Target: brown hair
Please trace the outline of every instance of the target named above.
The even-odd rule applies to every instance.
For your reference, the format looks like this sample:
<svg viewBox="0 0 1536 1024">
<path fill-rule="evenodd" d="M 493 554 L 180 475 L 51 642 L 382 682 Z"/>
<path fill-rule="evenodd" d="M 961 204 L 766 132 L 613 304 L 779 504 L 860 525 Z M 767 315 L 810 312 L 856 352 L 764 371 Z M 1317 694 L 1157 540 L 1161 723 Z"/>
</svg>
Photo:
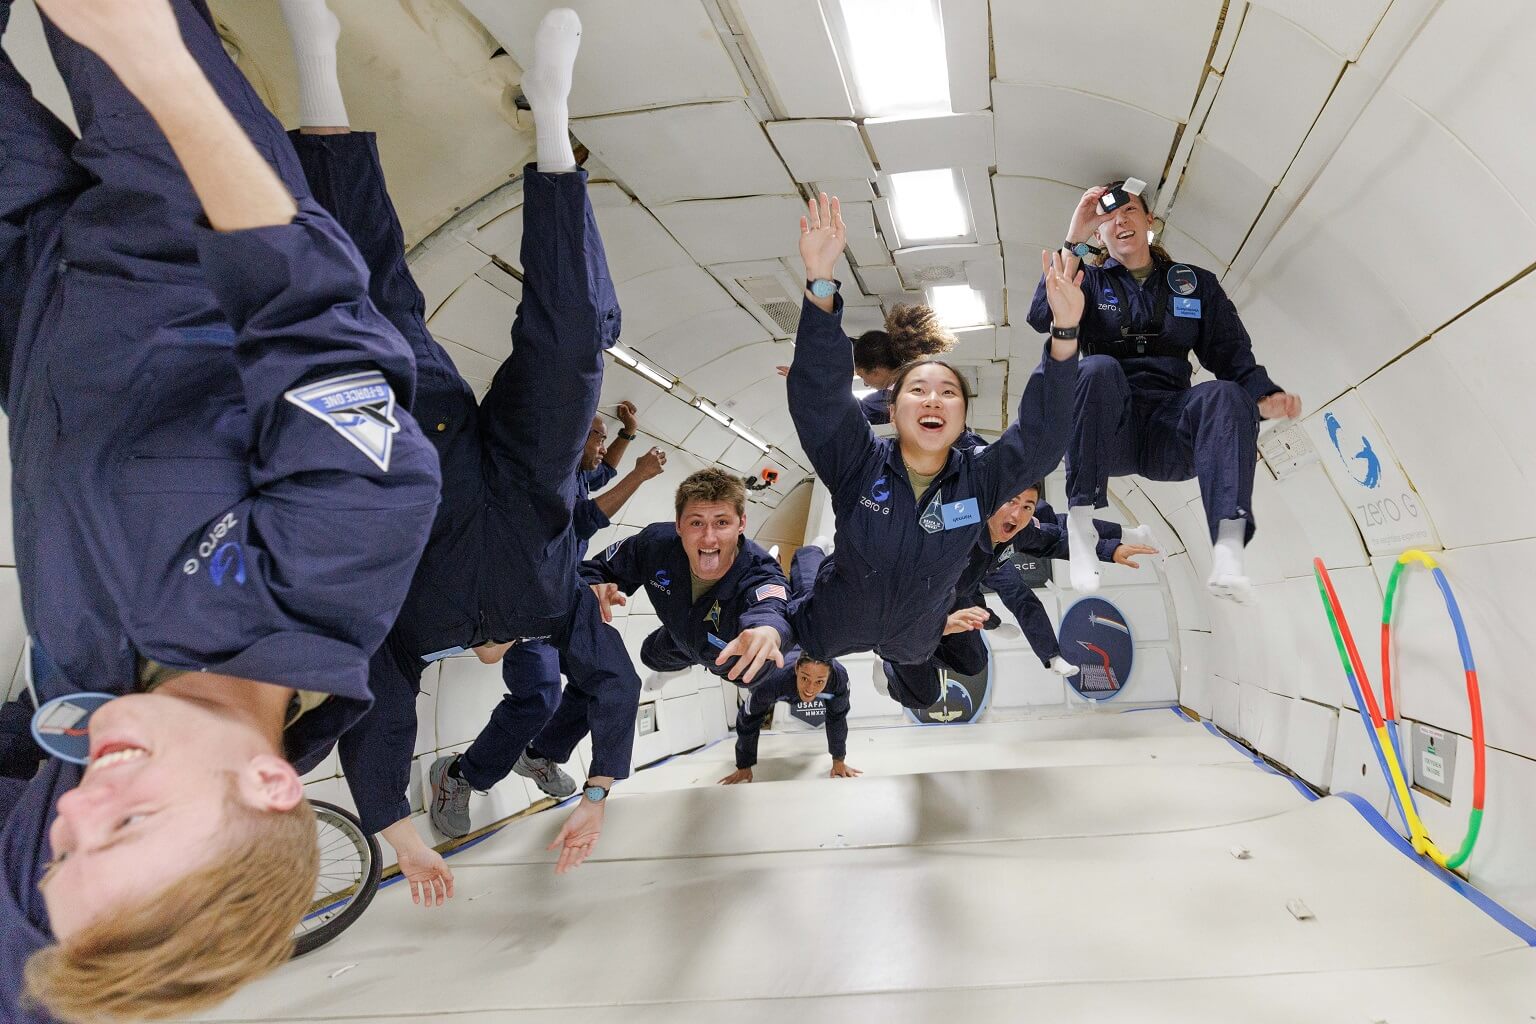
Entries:
<svg viewBox="0 0 1536 1024">
<path fill-rule="evenodd" d="M 743 480 L 716 467 L 709 467 L 691 474 L 678 487 L 675 500 L 676 516 L 680 520 L 688 503 L 695 501 L 707 503 L 726 502 L 732 505 L 739 517 L 745 514 L 746 490 Z"/>
<path fill-rule="evenodd" d="M 219 1004 L 243 986 L 280 966 L 292 956 L 292 934 L 312 905 L 319 868 L 315 814 L 306 799 L 287 812 L 268 812 L 249 807 L 234 789 L 232 780 L 224 830 L 230 840 L 214 861 L 145 900 L 109 913 L 64 944 L 46 947 L 31 957 L 24 970 L 28 997 L 57 1018 L 75 1024 L 105 1020 L 156 1020 L 190 1015 Z"/>
<path fill-rule="evenodd" d="M 1152 255 L 1155 260 L 1162 263 L 1171 263 L 1175 261 L 1160 242 L 1152 242 L 1149 246 Z M 1137 201 L 1149 218 L 1154 218 L 1143 194 L 1130 197 Z M 1120 188 L 1125 184 L 1125 178 L 1107 183 L 1103 187 L 1110 189 Z"/>
<path fill-rule="evenodd" d="M 918 368 L 928 365 L 935 365 L 943 367 L 953 374 L 960 386 L 964 408 L 967 413 L 970 395 L 965 378 L 955 367 L 946 361 L 928 358 L 922 358 L 906 362 L 898 371 L 891 388 L 892 402 L 893 408 L 906 378 Z"/>
<path fill-rule="evenodd" d="M 886 314 L 884 331 L 867 331 L 854 341 L 854 359 L 856 368 L 897 370 L 913 360 L 940 355 L 951 350 L 958 343 L 955 335 L 945 327 L 932 307 L 919 304 L 897 304 Z"/>
</svg>

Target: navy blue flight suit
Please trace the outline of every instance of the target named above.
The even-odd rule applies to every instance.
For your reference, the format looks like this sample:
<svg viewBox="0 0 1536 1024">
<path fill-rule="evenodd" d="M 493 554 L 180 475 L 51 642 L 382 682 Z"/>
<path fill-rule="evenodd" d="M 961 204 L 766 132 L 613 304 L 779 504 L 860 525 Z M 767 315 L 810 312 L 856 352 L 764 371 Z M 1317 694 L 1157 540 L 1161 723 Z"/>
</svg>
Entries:
<svg viewBox="0 0 1536 1024">
<path fill-rule="evenodd" d="M 637 534 L 615 544 L 580 567 L 584 584 L 614 583 L 628 596 L 644 586 L 662 625 L 642 642 L 641 661 L 649 669 L 662 672 L 680 671 L 699 664 L 722 678 L 734 667 L 735 658 L 720 667 L 714 663 L 720 651 L 746 629 L 769 625 L 780 634 L 781 651 L 790 648 L 791 636 L 787 616 L 786 580 L 776 560 L 756 543 L 742 536 L 736 558 L 727 573 L 696 601 L 692 599 L 690 564 L 674 522 L 652 524 Z M 530 746 L 530 754 L 564 763 L 588 729 L 589 697 L 568 687 L 553 718 Z"/>
<path fill-rule="evenodd" d="M 925 672 L 954 602 L 956 584 L 993 511 L 1059 463 L 1070 428 L 1069 409 L 1077 372 L 1077 357 L 1057 362 L 1046 356 L 1029 381 L 1016 420 L 994 445 L 951 451 L 947 464 L 920 498 L 916 500 L 895 438 L 875 438 L 846 382 L 852 377 L 852 352 L 841 329 L 841 296 L 830 314 L 805 301 L 788 386 L 790 409 L 802 447 L 831 493 L 836 520 L 836 553 L 819 564 L 814 584 L 791 602 L 791 625 L 801 646 L 819 660 L 870 649 L 897 665 Z M 940 693 L 893 686 L 891 694 L 908 707 L 928 707 Z"/>
<path fill-rule="evenodd" d="M 83 130 L 78 142 L 39 104 L 7 58 L 0 57 L 0 277 L 10 298 L 0 316 L 0 358 L 10 430 L 17 565 L 39 699 L 80 691 L 133 692 L 142 661 L 263 681 L 332 695 L 284 733 L 285 754 L 301 772 L 309 769 L 369 705 L 368 663 L 400 607 L 438 504 L 438 461 L 408 412 L 416 373 L 410 349 L 369 299 L 367 274 L 347 234 L 309 198 L 296 158 L 281 129 L 230 62 L 201 0 L 172 0 L 182 35 L 223 101 L 300 202 L 292 224 L 225 233 L 201 226 L 201 207 L 159 128 L 99 59 L 49 27 L 49 42 Z M 57 798 L 78 783 L 83 769 L 50 759 L 20 793 L 7 783 L 8 815 L 0 832 L 0 1020 L 40 1020 L 17 1002 L 26 957 L 52 939 L 38 890 Z M 9 17 L 10 0 L 0 0 L 0 29 Z"/>
<path fill-rule="evenodd" d="M 1082 287 L 1086 301 L 1080 328 L 1081 368 L 1074 404 L 1071 442 L 1067 452 L 1069 506 L 1106 507 L 1108 478 L 1135 473 L 1160 482 L 1198 479 L 1212 539 L 1221 520 L 1245 519 L 1249 540 L 1255 530 L 1251 502 L 1257 453 L 1258 400 L 1282 390 L 1254 359 L 1250 337 L 1215 275 L 1205 269 L 1154 258 L 1155 268 L 1144 284 L 1138 284 L 1127 269 L 1111 258 L 1101 267 L 1085 266 Z M 1042 279 L 1035 293 L 1027 320 L 1038 332 L 1047 333 L 1052 319 Z M 1191 386 L 1190 351 L 1219 379 Z M 1195 285 L 1190 295 L 1176 294 L 1169 277 Z"/>
<path fill-rule="evenodd" d="M 498 372 L 482 406 L 424 323 L 424 300 L 404 260 L 403 239 L 370 133 L 322 136 L 295 134 L 293 139 L 317 196 L 356 237 L 371 268 L 380 306 L 412 344 L 420 369 L 415 413 L 438 450 L 443 469 L 443 503 L 399 618 L 369 667 L 376 708 L 338 744 L 343 769 L 364 827 L 373 833 L 411 814 L 407 794 L 416 734 L 416 699 L 427 663 L 483 643 L 538 637 L 510 647 L 501 665 L 508 691 L 478 749 L 478 788 L 487 789 L 506 775 L 523 745 L 504 752 L 508 706 L 542 715 L 521 743 L 553 712 L 559 687 L 558 653 L 545 640 L 579 648 L 570 672 L 588 686 L 640 689 L 618 634 L 603 624 L 595 601 L 584 601 L 576 586 L 577 519 L 590 477 L 578 470 L 601 384 L 601 350 L 617 337 L 619 314 L 586 198 L 584 172 L 554 176 L 525 171 L 524 296 L 513 331 L 514 351 Z M 604 731 L 627 767 L 633 729 Z"/>
<path fill-rule="evenodd" d="M 591 498 L 590 494 L 607 486 L 618 474 L 617 469 L 601 461 L 593 470 L 577 470 L 577 501 L 573 514 L 573 522 L 577 537 L 583 543 L 579 545 L 580 556 L 584 558 L 587 552 L 587 542 L 599 531 L 611 525 L 611 521 Z"/>
<path fill-rule="evenodd" d="M 739 708 L 736 725 L 737 739 L 735 747 L 737 769 L 751 768 L 756 764 L 760 732 L 775 703 L 781 701 L 789 702 L 803 720 L 820 719 L 826 730 L 829 752 L 834 760 L 846 760 L 847 718 L 851 705 L 848 673 L 840 663 L 833 662 L 826 688 L 812 701 L 801 702 L 795 676 L 795 668 L 801 653 L 797 650 L 786 654 L 784 668 L 771 666 L 768 673 L 749 687 Z"/>
</svg>

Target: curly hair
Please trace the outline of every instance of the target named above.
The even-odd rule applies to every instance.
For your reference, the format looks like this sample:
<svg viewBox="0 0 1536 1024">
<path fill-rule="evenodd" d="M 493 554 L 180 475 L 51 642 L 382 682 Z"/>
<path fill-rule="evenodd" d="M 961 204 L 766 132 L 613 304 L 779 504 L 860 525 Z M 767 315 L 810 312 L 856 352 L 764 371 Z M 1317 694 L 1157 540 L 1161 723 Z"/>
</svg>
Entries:
<svg viewBox="0 0 1536 1024">
<path fill-rule="evenodd" d="M 918 304 L 897 304 L 886 314 L 886 331 L 890 339 L 890 349 L 897 367 L 922 358 L 930 358 L 950 351 L 957 343 L 956 336 L 942 324 L 936 312 L 929 306 Z"/>
</svg>

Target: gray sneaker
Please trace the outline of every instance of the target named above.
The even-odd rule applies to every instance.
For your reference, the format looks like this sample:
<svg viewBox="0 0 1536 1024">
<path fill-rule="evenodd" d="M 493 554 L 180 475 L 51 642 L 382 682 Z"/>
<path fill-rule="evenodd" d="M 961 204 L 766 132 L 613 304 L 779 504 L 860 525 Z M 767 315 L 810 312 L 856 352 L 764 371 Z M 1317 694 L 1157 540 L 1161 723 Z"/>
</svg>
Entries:
<svg viewBox="0 0 1536 1024">
<path fill-rule="evenodd" d="M 547 758 L 531 757 L 526 749 L 519 757 L 512 770 L 517 774 L 534 781 L 540 790 L 549 796 L 562 800 L 574 794 L 577 788 L 576 782 L 557 765 Z"/>
<path fill-rule="evenodd" d="M 431 822 L 440 833 L 451 838 L 460 838 L 472 831 L 468 810 L 472 786 L 467 780 L 454 778 L 448 774 L 448 768 L 460 756 L 456 754 L 439 757 L 429 768 L 428 779 L 431 791 L 431 799 L 428 810 Z"/>
</svg>

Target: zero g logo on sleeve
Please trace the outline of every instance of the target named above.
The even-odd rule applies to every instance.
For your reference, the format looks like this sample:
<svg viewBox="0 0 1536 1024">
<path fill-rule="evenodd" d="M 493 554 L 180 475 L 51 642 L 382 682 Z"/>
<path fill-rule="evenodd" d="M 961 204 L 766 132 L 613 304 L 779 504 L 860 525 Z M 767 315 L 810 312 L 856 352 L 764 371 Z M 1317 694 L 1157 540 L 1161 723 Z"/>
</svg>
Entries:
<svg viewBox="0 0 1536 1024">
<path fill-rule="evenodd" d="M 211 559 L 209 566 L 210 577 L 216 586 L 222 586 L 226 578 L 231 578 L 242 587 L 246 581 L 246 571 L 243 549 L 238 541 L 225 541 L 239 525 L 240 520 L 232 513 L 227 513 L 211 527 L 198 546 L 196 556 L 185 560 L 182 570 L 185 575 L 192 576 L 198 572 L 203 561 Z"/>
<path fill-rule="evenodd" d="M 874 481 L 867 496 L 860 496 L 860 505 L 872 511 L 885 515 L 890 515 L 890 508 L 885 504 L 890 498 L 892 493 L 887 477 L 883 475 Z"/>
<path fill-rule="evenodd" d="M 363 371 L 326 379 L 296 388 L 285 393 L 286 400 L 324 422 L 365 455 L 383 471 L 388 471 L 393 438 L 400 428 L 395 416 L 395 395 L 380 371 Z"/>
</svg>

